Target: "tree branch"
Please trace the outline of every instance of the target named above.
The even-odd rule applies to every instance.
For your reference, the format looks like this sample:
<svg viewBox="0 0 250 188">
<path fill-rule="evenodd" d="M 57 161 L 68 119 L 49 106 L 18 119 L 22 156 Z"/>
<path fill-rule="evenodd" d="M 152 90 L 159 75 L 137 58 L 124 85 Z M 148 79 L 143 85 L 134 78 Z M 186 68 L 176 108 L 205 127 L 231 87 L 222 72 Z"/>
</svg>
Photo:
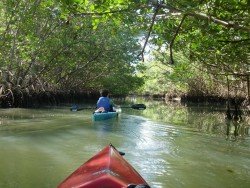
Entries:
<svg viewBox="0 0 250 188">
<path fill-rule="evenodd" d="M 161 8 L 165 8 L 172 12 L 178 13 L 185 14 L 188 16 L 190 16 L 205 20 L 211 21 L 215 23 L 223 26 L 228 28 L 232 28 L 240 30 L 244 30 L 245 31 L 250 32 L 250 28 L 245 26 L 243 26 L 236 24 L 231 21 L 226 21 L 222 20 L 210 15 L 204 14 L 206 13 L 196 12 L 189 12 L 185 13 L 185 12 L 179 9 L 177 9 L 171 6 L 165 4 L 161 4 L 160 7 Z"/>
<path fill-rule="evenodd" d="M 157 14 L 160 8 L 160 6 L 157 6 L 156 8 L 153 16 L 152 19 L 149 29 L 146 39 L 141 52 L 138 56 L 140 56 L 141 54 L 142 58 L 142 59 L 144 63 L 144 55 L 145 49 L 147 44 L 152 31 L 153 26 L 155 22 Z"/>
<path fill-rule="evenodd" d="M 229 43 L 240 43 L 249 42 L 250 41 L 250 37 L 249 39 L 245 39 L 235 40 L 218 40 L 218 42 Z"/>
<path fill-rule="evenodd" d="M 168 63 L 173 64 L 174 64 L 173 53 L 173 46 L 175 39 L 176 38 L 178 34 L 185 19 L 187 15 L 184 14 L 180 23 L 176 30 L 176 31 L 170 43 L 170 62 Z"/>
<path fill-rule="evenodd" d="M 195 12 L 193 13 L 187 13 L 188 16 L 192 16 L 200 19 L 211 21 L 215 23 L 223 26 L 229 28 L 233 28 L 239 30 L 243 30 L 249 32 L 250 32 L 250 28 L 248 27 L 242 26 L 234 23 L 230 21 L 226 21 L 218 19 L 212 16 L 204 14 L 205 13 L 199 13 Z"/>
</svg>

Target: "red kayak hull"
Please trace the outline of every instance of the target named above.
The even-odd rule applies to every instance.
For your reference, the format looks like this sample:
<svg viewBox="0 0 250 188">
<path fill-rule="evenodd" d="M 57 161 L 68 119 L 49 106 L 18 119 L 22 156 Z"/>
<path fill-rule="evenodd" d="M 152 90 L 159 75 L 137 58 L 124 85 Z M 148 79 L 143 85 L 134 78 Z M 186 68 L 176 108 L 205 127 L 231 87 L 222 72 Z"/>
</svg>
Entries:
<svg viewBox="0 0 250 188">
<path fill-rule="evenodd" d="M 147 183 L 133 167 L 128 163 L 112 145 L 107 146 L 101 151 L 94 156 L 81 166 L 69 176 L 61 183 L 59 184 L 58 188 L 116 188 L 125 188 L 131 184 L 140 185 L 138 184 L 148 185 Z"/>
</svg>

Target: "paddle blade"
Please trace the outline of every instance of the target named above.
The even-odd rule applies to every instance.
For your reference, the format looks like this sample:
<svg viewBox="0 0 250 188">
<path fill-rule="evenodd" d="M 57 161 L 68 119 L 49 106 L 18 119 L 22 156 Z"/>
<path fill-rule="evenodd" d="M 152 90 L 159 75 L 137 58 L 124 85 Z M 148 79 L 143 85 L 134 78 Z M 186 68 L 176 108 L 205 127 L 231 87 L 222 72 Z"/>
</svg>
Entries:
<svg viewBox="0 0 250 188">
<path fill-rule="evenodd" d="M 131 106 L 131 108 L 139 110 L 145 110 L 146 109 L 146 105 L 144 104 L 135 104 Z"/>
<path fill-rule="evenodd" d="M 79 111 L 86 109 L 93 109 L 96 107 L 82 107 L 80 108 L 77 104 L 73 104 L 75 105 L 71 105 L 73 106 L 69 109 L 74 112 Z"/>
<path fill-rule="evenodd" d="M 72 105 L 72 108 L 71 106 L 70 110 L 75 112 L 76 110 L 77 112 L 79 108 L 78 105 Z"/>
</svg>

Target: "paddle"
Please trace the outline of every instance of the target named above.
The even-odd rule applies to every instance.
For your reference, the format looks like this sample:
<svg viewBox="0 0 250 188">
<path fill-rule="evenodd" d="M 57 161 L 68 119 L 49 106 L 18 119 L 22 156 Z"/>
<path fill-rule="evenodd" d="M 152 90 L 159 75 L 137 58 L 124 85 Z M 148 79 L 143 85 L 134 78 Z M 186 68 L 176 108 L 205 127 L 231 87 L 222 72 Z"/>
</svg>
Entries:
<svg viewBox="0 0 250 188">
<path fill-rule="evenodd" d="M 138 110 L 145 110 L 146 109 L 146 105 L 144 104 L 133 104 L 133 105 L 125 107 L 126 106 L 122 107 L 120 108 L 130 108 Z"/>
<path fill-rule="evenodd" d="M 134 104 L 130 106 L 122 106 L 124 107 L 121 106 L 120 108 L 130 108 L 138 110 L 145 110 L 146 109 L 146 105 L 144 104 Z M 74 105 L 69 109 L 72 111 L 79 111 L 85 109 L 94 109 L 94 107 L 83 107 L 79 108 L 78 105 Z"/>
<path fill-rule="evenodd" d="M 80 111 L 84 109 L 94 109 L 94 107 L 83 107 L 79 108 L 78 105 L 74 105 L 69 109 L 72 111 Z"/>
</svg>

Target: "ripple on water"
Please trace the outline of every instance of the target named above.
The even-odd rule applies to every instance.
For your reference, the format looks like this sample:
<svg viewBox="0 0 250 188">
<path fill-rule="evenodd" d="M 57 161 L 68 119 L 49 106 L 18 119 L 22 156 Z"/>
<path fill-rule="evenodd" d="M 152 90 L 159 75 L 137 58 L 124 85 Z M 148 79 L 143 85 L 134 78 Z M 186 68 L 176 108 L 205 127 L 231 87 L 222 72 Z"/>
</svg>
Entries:
<svg viewBox="0 0 250 188">
<path fill-rule="evenodd" d="M 153 188 L 178 187 L 192 188 L 195 187 L 241 187 L 248 187 L 250 183 L 249 178 L 250 167 L 249 136 L 244 140 L 234 141 L 226 140 L 225 137 L 207 134 L 195 128 L 185 128 L 185 125 L 180 126 L 151 120 L 137 116 L 123 114 L 115 121 L 91 122 L 91 111 L 77 113 L 73 113 L 68 110 L 64 112 L 60 111 L 54 115 L 50 112 L 41 114 L 25 110 L 25 118 L 19 118 L 16 116 L 12 119 L 8 119 L 9 127 L 1 125 L 0 142 L 1 153 L 0 158 L 1 164 L 0 175 L 0 187 L 11 187 L 7 182 L 19 183 L 20 187 L 36 187 L 38 181 L 42 187 L 54 187 L 63 179 L 84 162 L 99 151 L 105 146 L 111 142 L 117 149 L 126 153 L 125 158 L 144 178 Z M 28 114 L 33 113 L 33 118 Z"/>
</svg>

